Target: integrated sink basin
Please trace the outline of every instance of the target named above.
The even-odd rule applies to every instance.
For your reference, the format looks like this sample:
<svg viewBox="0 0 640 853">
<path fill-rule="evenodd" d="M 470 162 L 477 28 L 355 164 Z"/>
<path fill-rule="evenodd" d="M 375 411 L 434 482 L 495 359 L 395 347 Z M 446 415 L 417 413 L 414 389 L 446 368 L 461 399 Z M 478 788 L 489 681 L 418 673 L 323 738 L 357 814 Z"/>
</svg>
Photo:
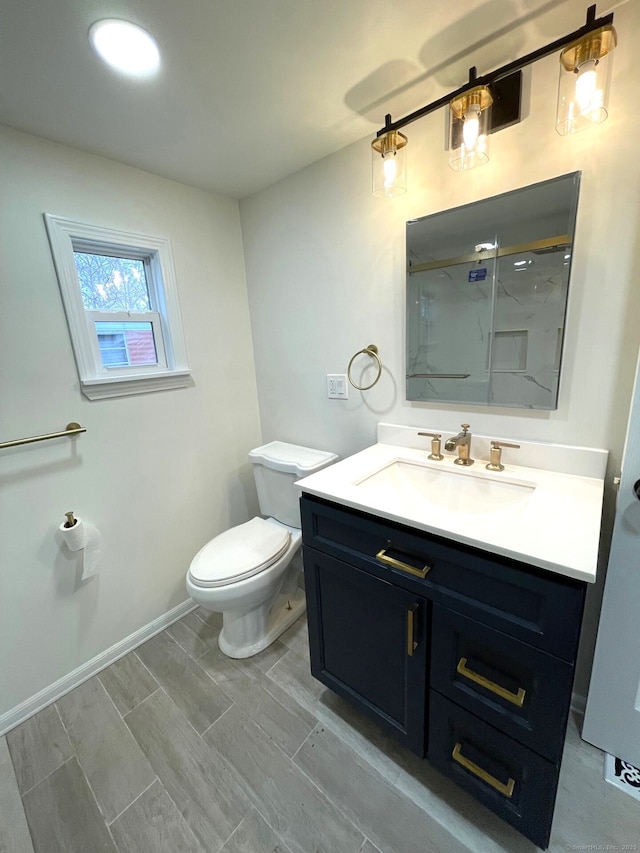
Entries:
<svg viewBox="0 0 640 853">
<path fill-rule="evenodd" d="M 395 459 L 354 484 L 358 489 L 379 496 L 385 495 L 396 499 L 403 504 L 407 502 L 420 505 L 426 510 L 437 507 L 452 512 L 470 514 L 484 514 L 506 509 L 529 499 L 536 486 L 535 482 L 474 469 L 454 468 L 438 468 L 438 462 L 432 465 L 422 464 L 406 459 Z"/>
</svg>

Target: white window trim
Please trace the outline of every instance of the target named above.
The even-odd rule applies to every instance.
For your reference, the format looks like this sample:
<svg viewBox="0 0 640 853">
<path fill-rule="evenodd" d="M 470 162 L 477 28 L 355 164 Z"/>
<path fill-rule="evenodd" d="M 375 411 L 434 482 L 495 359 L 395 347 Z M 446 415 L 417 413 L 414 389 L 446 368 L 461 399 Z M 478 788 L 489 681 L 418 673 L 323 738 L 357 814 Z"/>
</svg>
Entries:
<svg viewBox="0 0 640 853">
<path fill-rule="evenodd" d="M 184 387 L 191 381 L 170 241 L 166 238 L 139 234 L 74 221 L 45 213 L 44 217 L 68 325 L 83 394 L 92 400 Z M 166 362 L 148 367 L 105 369 L 100 355 L 91 312 L 84 308 L 73 251 L 104 251 L 124 257 L 149 258 L 151 273 L 149 287 L 153 289 L 154 308 L 160 315 Z"/>
</svg>

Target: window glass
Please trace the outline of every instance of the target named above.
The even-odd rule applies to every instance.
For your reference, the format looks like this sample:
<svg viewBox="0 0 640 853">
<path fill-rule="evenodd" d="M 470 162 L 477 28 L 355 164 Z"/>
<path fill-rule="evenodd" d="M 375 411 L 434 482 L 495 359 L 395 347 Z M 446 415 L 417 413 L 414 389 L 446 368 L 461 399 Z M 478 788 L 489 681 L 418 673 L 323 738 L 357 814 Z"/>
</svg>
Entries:
<svg viewBox="0 0 640 853">
<path fill-rule="evenodd" d="M 87 310 L 110 311 L 147 311 L 151 309 L 144 262 L 138 259 L 124 258 L 74 251 L 74 257 L 84 306 Z"/>
<path fill-rule="evenodd" d="M 113 367 L 149 365 L 158 363 L 156 346 L 151 322 L 107 322 L 101 321 L 95 323 L 96 332 L 101 356 L 104 367 L 108 368 Z"/>
</svg>

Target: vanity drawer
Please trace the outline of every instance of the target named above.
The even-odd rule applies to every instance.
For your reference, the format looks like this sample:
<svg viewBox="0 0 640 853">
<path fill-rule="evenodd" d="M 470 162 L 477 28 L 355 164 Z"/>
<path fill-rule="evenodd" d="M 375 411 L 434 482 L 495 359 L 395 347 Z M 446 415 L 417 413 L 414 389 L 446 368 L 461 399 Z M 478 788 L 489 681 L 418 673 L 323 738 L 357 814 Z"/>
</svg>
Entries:
<svg viewBox="0 0 640 853">
<path fill-rule="evenodd" d="M 347 561 L 382 577 L 387 576 L 395 583 L 405 586 L 409 584 L 424 592 L 425 585 L 430 589 L 433 585 L 427 577 L 432 568 L 434 560 L 433 544 L 429 536 L 404 526 L 304 495 L 301 499 L 301 508 L 303 539 L 304 544 Z M 383 552 L 382 559 L 376 556 Z"/>
<path fill-rule="evenodd" d="M 301 501 L 303 538 L 306 545 L 329 554 L 460 612 L 525 642 L 572 662 L 576 656 L 586 585 L 580 582 L 424 532 L 303 494 Z"/>
<path fill-rule="evenodd" d="M 551 761 L 561 760 L 573 680 L 573 668 L 569 663 L 446 608 L 434 605 L 432 613 L 431 664 L 431 686 L 450 699 Z"/>
<path fill-rule="evenodd" d="M 432 764 L 466 790 L 487 807 L 544 850 L 548 845 L 558 780 L 558 767 L 482 721 L 432 690 L 430 696 L 429 738 L 428 757 Z"/>
</svg>

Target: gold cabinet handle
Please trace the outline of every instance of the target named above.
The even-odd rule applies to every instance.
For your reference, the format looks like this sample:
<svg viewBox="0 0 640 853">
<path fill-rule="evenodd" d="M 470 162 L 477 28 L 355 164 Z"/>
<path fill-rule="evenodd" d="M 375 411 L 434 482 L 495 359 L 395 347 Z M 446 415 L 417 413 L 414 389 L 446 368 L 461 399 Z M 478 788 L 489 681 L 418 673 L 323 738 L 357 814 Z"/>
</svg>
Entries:
<svg viewBox="0 0 640 853">
<path fill-rule="evenodd" d="M 526 694 L 525 688 L 519 688 L 516 694 L 482 676 L 467 667 L 467 657 L 461 657 L 456 668 L 458 673 L 497 695 L 521 708 L 523 705 Z"/>
<path fill-rule="evenodd" d="M 416 568 L 408 564 L 391 557 L 386 554 L 386 549 L 381 549 L 376 555 L 376 559 L 381 562 L 400 570 L 421 578 L 424 578 L 430 570 L 432 566 L 426 565 L 422 568 Z"/>
<path fill-rule="evenodd" d="M 487 772 L 469 759 L 462 755 L 461 751 L 462 747 L 458 741 L 455 746 L 452 752 L 452 757 L 458 764 L 508 798 L 512 797 L 515 785 L 515 780 L 510 777 L 507 783 L 503 783 Z"/>
<path fill-rule="evenodd" d="M 418 645 L 417 641 L 415 639 L 415 614 L 418 608 L 418 604 L 415 604 L 407 610 L 407 652 L 408 656 L 413 656 L 414 652 Z"/>
</svg>

